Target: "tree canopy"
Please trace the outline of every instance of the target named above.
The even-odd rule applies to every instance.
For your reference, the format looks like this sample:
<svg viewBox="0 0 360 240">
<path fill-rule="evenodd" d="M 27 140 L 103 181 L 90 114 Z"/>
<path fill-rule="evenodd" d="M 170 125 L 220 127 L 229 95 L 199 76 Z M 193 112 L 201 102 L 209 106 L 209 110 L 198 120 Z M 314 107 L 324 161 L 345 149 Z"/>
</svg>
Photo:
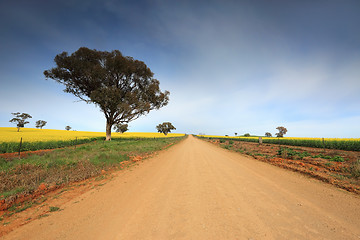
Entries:
<svg viewBox="0 0 360 240">
<path fill-rule="evenodd" d="M 32 116 L 26 113 L 15 112 L 17 113 L 12 113 L 12 115 L 16 116 L 9 121 L 10 122 L 17 124 L 17 128 L 19 133 L 20 128 L 26 126 L 24 125 L 29 123 L 29 121 L 25 121 L 29 118 L 32 118 Z"/>
<path fill-rule="evenodd" d="M 173 123 L 167 122 L 163 122 L 163 123 L 156 126 L 156 129 L 159 131 L 157 132 L 164 133 L 164 135 L 166 135 L 172 131 L 170 130 L 176 130 L 176 128 L 171 124 Z"/>
<path fill-rule="evenodd" d="M 71 93 L 83 101 L 96 104 L 104 114 L 106 119 L 106 139 L 111 140 L 111 129 L 114 124 L 127 123 L 139 117 L 148 113 L 152 110 L 160 108 L 168 104 L 169 99 L 169 91 L 161 92 L 159 86 L 159 81 L 153 77 L 153 73 L 144 62 L 132 58 L 128 56 L 123 56 L 121 52 L 117 50 L 111 51 L 112 52 L 92 50 L 85 47 L 81 47 L 75 52 L 70 55 L 66 52 L 57 55 L 55 58 L 56 67 L 49 70 L 44 71 L 44 76 L 65 85 L 65 92 Z"/>
<path fill-rule="evenodd" d="M 37 121 L 36 122 L 36 126 L 35 124 L 36 128 L 41 128 L 42 129 L 47 123 L 47 122 L 43 120 L 39 120 Z"/>
<path fill-rule="evenodd" d="M 272 137 L 272 134 L 270 132 L 266 132 L 265 135 L 267 137 Z"/>
<path fill-rule="evenodd" d="M 116 132 L 123 133 L 127 131 L 128 131 L 128 124 L 123 124 L 119 123 L 121 124 L 116 124 L 114 125 L 114 129 Z"/>
<path fill-rule="evenodd" d="M 279 132 L 275 134 L 277 137 L 282 137 L 287 133 L 287 129 L 285 127 L 281 126 L 280 126 L 276 128 Z"/>
</svg>

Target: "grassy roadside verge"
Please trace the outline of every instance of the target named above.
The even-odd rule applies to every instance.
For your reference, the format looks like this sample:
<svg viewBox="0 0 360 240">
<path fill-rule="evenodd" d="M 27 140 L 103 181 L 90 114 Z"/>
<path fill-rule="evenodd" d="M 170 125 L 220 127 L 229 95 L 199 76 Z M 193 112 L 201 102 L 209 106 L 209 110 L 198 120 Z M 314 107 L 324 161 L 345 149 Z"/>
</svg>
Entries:
<svg viewBox="0 0 360 240">
<path fill-rule="evenodd" d="M 92 137 L 94 138 L 73 139 L 65 141 L 66 140 L 55 141 L 57 140 L 43 141 L 33 142 L 23 141 L 21 145 L 21 149 L 20 149 L 22 152 L 27 151 L 33 151 L 46 149 L 50 149 L 63 148 L 65 147 L 78 145 L 95 141 L 100 140 L 98 141 L 105 140 L 105 137 Z M 20 147 L 20 146 L 19 142 L 1 142 L 0 145 L 0 153 L 11 153 L 18 152 Z"/>
<path fill-rule="evenodd" d="M 152 153 L 163 149 L 183 139 L 185 137 L 177 137 L 173 138 L 151 139 L 122 139 L 114 140 L 109 142 L 101 141 L 92 142 L 75 148 L 70 148 L 58 149 L 40 156 L 36 155 L 32 155 L 23 159 L 19 159 L 7 160 L 0 157 L 0 210 L 6 209 L 20 197 L 18 196 L 24 196 L 47 189 L 62 185 L 71 182 L 79 181 L 101 174 L 101 170 L 107 170 L 113 168 L 121 168 L 122 164 L 127 161 L 132 160 L 134 156 L 148 155 Z"/>
</svg>

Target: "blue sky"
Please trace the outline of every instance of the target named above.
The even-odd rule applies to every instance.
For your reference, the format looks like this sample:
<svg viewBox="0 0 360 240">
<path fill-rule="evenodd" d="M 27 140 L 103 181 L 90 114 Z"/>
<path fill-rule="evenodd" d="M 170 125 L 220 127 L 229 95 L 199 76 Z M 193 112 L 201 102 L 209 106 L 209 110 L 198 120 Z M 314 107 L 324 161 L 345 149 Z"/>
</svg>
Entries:
<svg viewBox="0 0 360 240">
<path fill-rule="evenodd" d="M 42 119 L 48 121 L 46 128 L 63 129 L 67 124 L 78 130 L 105 131 L 105 118 L 97 107 L 78 101 L 73 95 L 62 92 L 63 86 L 51 80 L 44 80 L 43 71 L 55 66 L 53 60 L 56 55 L 64 51 L 71 53 L 83 46 L 94 49 L 108 51 L 118 49 L 124 54 L 143 61 L 148 65 L 160 82 L 161 90 L 170 90 L 170 102 L 166 107 L 142 117 L 130 123 L 130 131 L 156 131 L 155 126 L 164 121 L 171 121 L 180 133 L 199 133 L 227 135 L 248 133 L 261 136 L 266 132 L 275 133 L 278 126 L 285 126 L 289 130 L 286 136 L 301 137 L 360 137 L 360 1 L 305 0 L 299 1 L 219 1 L 117 1 L 113 0 L 93 1 L 27 1 L 0 1 L 0 104 L 0 126 L 15 126 L 8 122 L 12 117 L 11 112 L 25 112 L 34 116 L 26 127 L 33 127 L 36 120 Z"/>
</svg>

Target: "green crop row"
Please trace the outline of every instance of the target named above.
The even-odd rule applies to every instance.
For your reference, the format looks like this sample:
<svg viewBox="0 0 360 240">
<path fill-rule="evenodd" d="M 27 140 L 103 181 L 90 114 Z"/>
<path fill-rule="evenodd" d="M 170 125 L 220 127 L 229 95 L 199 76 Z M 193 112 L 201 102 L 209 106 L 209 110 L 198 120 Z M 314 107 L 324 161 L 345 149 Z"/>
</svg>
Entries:
<svg viewBox="0 0 360 240">
<path fill-rule="evenodd" d="M 21 149 L 20 146 L 20 142 L 4 142 L 0 143 L 0 153 L 9 153 L 18 152 L 20 148 L 20 152 L 27 151 L 33 151 L 47 149 L 51 149 L 60 148 L 77 145 L 92 142 L 98 140 L 103 140 L 106 138 L 102 137 L 95 137 L 97 138 L 92 138 L 76 139 L 64 141 L 47 141 L 31 142 L 23 141 L 21 144 Z"/>
</svg>

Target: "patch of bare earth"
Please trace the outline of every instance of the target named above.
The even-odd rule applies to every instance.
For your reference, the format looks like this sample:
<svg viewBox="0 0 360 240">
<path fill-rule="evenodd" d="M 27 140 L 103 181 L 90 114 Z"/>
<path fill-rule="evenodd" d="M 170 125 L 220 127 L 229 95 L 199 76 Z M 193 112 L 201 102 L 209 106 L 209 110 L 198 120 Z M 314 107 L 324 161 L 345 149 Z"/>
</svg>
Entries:
<svg viewBox="0 0 360 240">
<path fill-rule="evenodd" d="M 70 202 L 75 198 L 91 190 L 96 191 L 101 187 L 113 179 L 120 172 L 118 170 L 129 169 L 135 164 L 154 155 L 154 154 L 148 154 L 138 155 L 132 154 L 129 161 L 124 161 L 120 163 L 118 167 L 107 170 L 109 171 L 102 170 L 101 174 L 84 180 L 72 182 L 65 184 L 57 185 L 41 184 L 36 191 L 30 194 L 17 195 L 9 199 L 0 201 L 0 237 L 23 225 L 27 224 L 37 219 L 47 217 L 56 209 L 55 211 L 62 211 L 61 207 L 58 207 Z"/>
<path fill-rule="evenodd" d="M 3 159 L 10 160 L 16 158 L 24 158 L 31 155 L 42 155 L 49 152 L 56 150 L 54 149 L 43 149 L 45 150 L 28 151 L 20 152 L 20 156 L 18 152 L 10 153 L 4 153 L 0 154 L 0 158 L 5 158 Z"/>
</svg>

